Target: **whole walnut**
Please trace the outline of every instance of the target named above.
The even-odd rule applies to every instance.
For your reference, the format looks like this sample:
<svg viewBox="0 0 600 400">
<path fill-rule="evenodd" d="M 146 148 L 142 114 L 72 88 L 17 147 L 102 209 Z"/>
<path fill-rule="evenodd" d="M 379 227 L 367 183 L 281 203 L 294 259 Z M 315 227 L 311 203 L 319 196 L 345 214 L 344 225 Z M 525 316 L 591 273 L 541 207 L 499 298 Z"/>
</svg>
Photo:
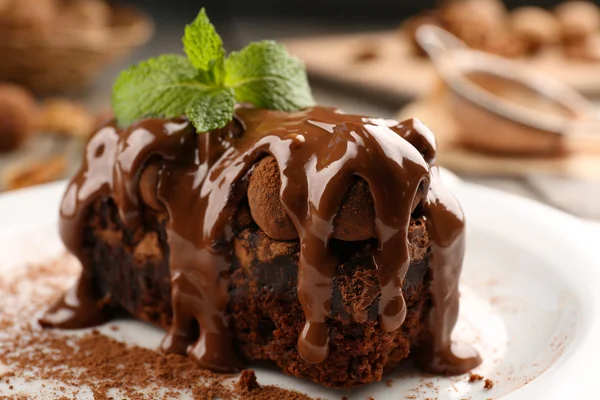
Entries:
<svg viewBox="0 0 600 400">
<path fill-rule="evenodd" d="M 39 109 L 36 127 L 38 131 L 50 132 L 70 137 L 82 139 L 88 138 L 96 123 L 94 116 L 84 107 L 79 103 L 64 99 L 54 98 L 44 100 Z"/>
<path fill-rule="evenodd" d="M 57 16 L 58 9 L 56 0 L 0 0 L 0 29 L 14 29 L 27 30 L 28 36 L 32 38 L 42 37 L 47 37 L 51 32 Z"/>
<path fill-rule="evenodd" d="M 4 83 L 0 83 L 0 152 L 13 150 L 19 147 L 30 135 L 34 129 L 36 114 L 36 103 L 34 98 L 28 91 L 21 87 L 16 85 Z"/>
<path fill-rule="evenodd" d="M 536 52 L 545 46 L 555 44 L 559 42 L 561 38 L 561 27 L 558 18 L 551 12 L 539 7 L 526 6 L 515 9 L 511 14 L 511 26 L 513 34 L 521 40 L 528 52 Z"/>
<path fill-rule="evenodd" d="M 594 3 L 587 1 L 567 1 L 557 6 L 555 12 L 561 27 L 563 40 L 567 43 L 571 43 L 584 41 L 587 37 L 597 32 L 600 28 L 600 9 Z"/>
</svg>

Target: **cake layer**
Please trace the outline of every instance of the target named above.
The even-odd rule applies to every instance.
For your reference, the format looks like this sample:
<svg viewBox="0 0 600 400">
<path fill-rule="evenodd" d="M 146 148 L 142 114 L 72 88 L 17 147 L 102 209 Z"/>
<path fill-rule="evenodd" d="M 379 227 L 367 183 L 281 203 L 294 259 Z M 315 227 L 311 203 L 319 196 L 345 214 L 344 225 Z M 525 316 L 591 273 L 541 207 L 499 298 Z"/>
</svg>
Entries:
<svg viewBox="0 0 600 400">
<path fill-rule="evenodd" d="M 389 368 L 408 356 L 411 348 L 418 344 L 427 330 L 426 319 L 431 306 L 428 284 L 428 239 L 423 219 L 412 220 L 409 231 L 411 263 L 403 285 L 403 292 L 407 307 L 407 316 L 401 328 L 391 332 L 382 331 L 378 321 L 379 282 L 372 261 L 372 248 L 377 241 L 346 242 L 335 240 L 331 243 L 339 263 L 334 280 L 330 322 L 330 353 L 325 361 L 317 364 L 308 363 L 299 354 L 297 348 L 298 337 L 304 324 L 304 315 L 297 293 L 297 266 L 299 254 L 299 241 L 277 241 L 270 238 L 248 218 L 248 209 L 242 205 L 236 216 L 228 309 L 235 348 L 243 359 L 271 361 L 288 374 L 305 378 L 332 387 L 348 387 L 381 380 L 384 369 Z M 143 224 L 133 229 L 126 228 L 120 221 L 112 200 L 104 198 L 94 204 L 84 235 L 84 247 L 90 259 L 95 285 L 115 311 L 122 309 L 136 317 L 166 328 L 171 325 L 171 288 L 168 263 L 169 253 L 165 231 L 166 216 L 147 209 Z"/>
</svg>

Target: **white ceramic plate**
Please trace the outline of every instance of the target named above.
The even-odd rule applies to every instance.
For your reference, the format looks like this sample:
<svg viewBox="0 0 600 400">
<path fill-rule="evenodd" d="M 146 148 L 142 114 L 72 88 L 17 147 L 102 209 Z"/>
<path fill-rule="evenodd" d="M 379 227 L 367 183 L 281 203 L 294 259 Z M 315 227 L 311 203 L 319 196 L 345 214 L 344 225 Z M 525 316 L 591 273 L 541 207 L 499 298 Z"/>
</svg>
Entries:
<svg viewBox="0 0 600 400">
<path fill-rule="evenodd" d="M 329 390 L 272 370 L 257 369 L 258 381 L 263 384 L 274 384 L 326 399 L 366 399 L 370 396 L 377 400 L 428 399 L 448 400 L 479 399 L 527 400 L 536 399 L 552 400 L 600 398 L 600 392 L 597 388 L 597 367 L 600 355 L 600 257 L 597 252 L 600 242 L 600 231 L 558 211 L 518 197 L 461 182 L 451 174 L 444 174 L 446 180 L 462 203 L 468 218 L 468 251 L 461 283 L 461 315 L 455 335 L 476 345 L 485 361 L 475 372 L 493 380 L 495 384 L 492 390 L 484 390 L 482 382 L 468 384 L 466 376 L 450 378 L 416 376 L 403 370 L 390 374 L 391 386 L 383 383 L 365 386 L 352 391 Z M 65 183 L 57 183 L 0 196 L 0 277 L 16 270 L 27 262 L 55 256 L 64 250 L 56 232 L 57 209 Z M 119 339 L 145 346 L 157 347 L 163 333 L 137 321 L 121 321 L 119 331 L 102 330 Z M 36 393 L 42 386 L 29 383 L 20 385 L 13 380 L 13 391 L 0 382 L 0 394 Z M 46 383 L 47 392 L 41 392 L 38 398 L 51 398 L 50 383 Z M 80 397 L 85 398 L 87 392 L 81 391 Z"/>
</svg>

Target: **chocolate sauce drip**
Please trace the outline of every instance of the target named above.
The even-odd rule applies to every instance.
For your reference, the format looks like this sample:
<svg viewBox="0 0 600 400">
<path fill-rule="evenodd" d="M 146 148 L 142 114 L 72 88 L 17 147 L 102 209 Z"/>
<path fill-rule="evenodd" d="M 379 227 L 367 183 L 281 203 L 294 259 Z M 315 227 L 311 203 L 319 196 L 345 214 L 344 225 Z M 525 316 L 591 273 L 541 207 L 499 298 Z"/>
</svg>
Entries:
<svg viewBox="0 0 600 400">
<path fill-rule="evenodd" d="M 76 176 L 71 180 L 63 197 L 60 209 L 59 230 L 62 239 L 67 249 L 80 260 L 82 267 L 82 272 L 75 286 L 66 292 L 60 300 L 48 310 L 40 322 L 44 326 L 48 326 L 66 329 L 73 329 L 101 324 L 108 319 L 105 308 L 106 303 L 99 295 L 92 280 L 92 267 L 89 259 L 82 245 L 83 231 L 90 208 L 95 200 L 102 196 L 110 196 L 113 185 L 113 168 L 116 162 L 117 146 L 120 138 L 113 124 L 109 124 L 96 133 L 87 144 L 83 164 Z"/>
<path fill-rule="evenodd" d="M 420 355 L 420 362 L 431 372 L 449 375 L 456 375 L 474 368 L 482 361 L 477 351 L 471 346 L 465 343 L 452 342 L 451 335 L 459 314 L 459 278 L 462 267 L 465 248 L 465 240 L 464 217 L 461 207 L 455 198 L 440 181 L 438 166 L 431 166 L 431 184 L 425 205 L 426 226 L 430 239 L 430 255 L 429 260 L 432 273 L 431 291 L 433 300 L 433 308 L 429 316 L 429 330 L 431 334 L 431 343 L 426 345 Z"/>
<path fill-rule="evenodd" d="M 373 198 L 378 245 L 373 255 L 381 288 L 379 319 L 381 328 L 388 332 L 398 329 L 404 321 L 406 310 L 401 288 L 410 262 L 407 235 L 411 215 L 420 204 L 424 210 L 432 243 L 430 256 L 433 278 L 431 289 L 434 305 L 431 315 L 430 368 L 444 372 L 463 373 L 478 363 L 478 356 L 466 357 L 457 354 L 450 338 L 458 313 L 458 282 L 464 249 L 464 225 L 460 207 L 440 183 L 435 166 L 435 142 L 432 134 L 418 121 L 397 122 L 344 114 L 330 108 L 316 107 L 291 113 L 241 107 L 236 110 L 236 119 L 223 129 L 197 135 L 186 120 L 144 120 L 121 132 L 111 124 L 99 131 L 89 142 L 84 164 L 67 189 L 61 209 L 61 235 L 68 249 L 81 260 L 83 271 L 77 286 L 46 314 L 43 321 L 46 325 L 67 328 L 83 327 L 102 322 L 103 302 L 93 291 L 90 266 L 81 239 L 90 207 L 100 197 L 112 197 L 125 224 L 131 226 L 140 223 L 144 207 L 163 207 L 168 214 L 167 231 L 172 282 L 173 323 L 162 344 L 163 350 L 188 354 L 204 367 L 219 371 L 232 371 L 241 367 L 232 348 L 227 311 L 232 232 L 230 223 L 245 195 L 242 179 L 261 157 L 271 154 L 277 162 L 281 176 L 280 199 L 298 234 L 301 249 L 298 267 L 298 297 L 307 320 L 298 340 L 298 351 L 307 362 L 318 363 L 326 360 L 329 349 L 328 316 L 331 308 L 333 279 L 337 263 L 329 245 L 334 231 L 334 220 L 352 180 L 358 175 L 367 182 Z M 142 200 L 151 197 L 146 187 L 140 197 L 140 177 L 150 158 L 161 158 L 161 167 L 149 169 L 157 183 L 156 198 L 150 202 Z"/>
</svg>

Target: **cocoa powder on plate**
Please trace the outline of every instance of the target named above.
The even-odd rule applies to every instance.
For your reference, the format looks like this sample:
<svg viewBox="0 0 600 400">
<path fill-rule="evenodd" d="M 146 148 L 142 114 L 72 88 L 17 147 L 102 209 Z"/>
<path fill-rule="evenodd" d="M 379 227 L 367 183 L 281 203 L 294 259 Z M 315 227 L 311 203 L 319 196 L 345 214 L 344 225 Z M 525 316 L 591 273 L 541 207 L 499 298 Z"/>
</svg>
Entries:
<svg viewBox="0 0 600 400">
<path fill-rule="evenodd" d="M 66 255 L 45 264 L 23 266 L 9 276 L 0 275 L 0 294 L 3 304 L 0 314 L 0 381 L 12 386 L 8 393 L 0 393 L 0 399 L 25 399 L 30 398 L 19 391 L 19 383 L 30 383 L 37 380 L 61 382 L 57 385 L 43 384 L 43 389 L 54 398 L 67 399 L 87 393 L 97 400 L 118 398 L 143 399 L 174 399 L 186 392 L 195 399 L 310 400 L 307 395 L 273 386 L 260 386 L 252 369 L 244 371 L 235 386 L 236 375 L 217 374 L 200 368 L 189 358 L 174 354 L 163 354 L 157 351 L 121 342 L 105 335 L 95 329 L 77 333 L 43 329 L 37 325 L 35 317 L 57 297 L 72 281 L 78 270 L 71 256 Z"/>
</svg>

